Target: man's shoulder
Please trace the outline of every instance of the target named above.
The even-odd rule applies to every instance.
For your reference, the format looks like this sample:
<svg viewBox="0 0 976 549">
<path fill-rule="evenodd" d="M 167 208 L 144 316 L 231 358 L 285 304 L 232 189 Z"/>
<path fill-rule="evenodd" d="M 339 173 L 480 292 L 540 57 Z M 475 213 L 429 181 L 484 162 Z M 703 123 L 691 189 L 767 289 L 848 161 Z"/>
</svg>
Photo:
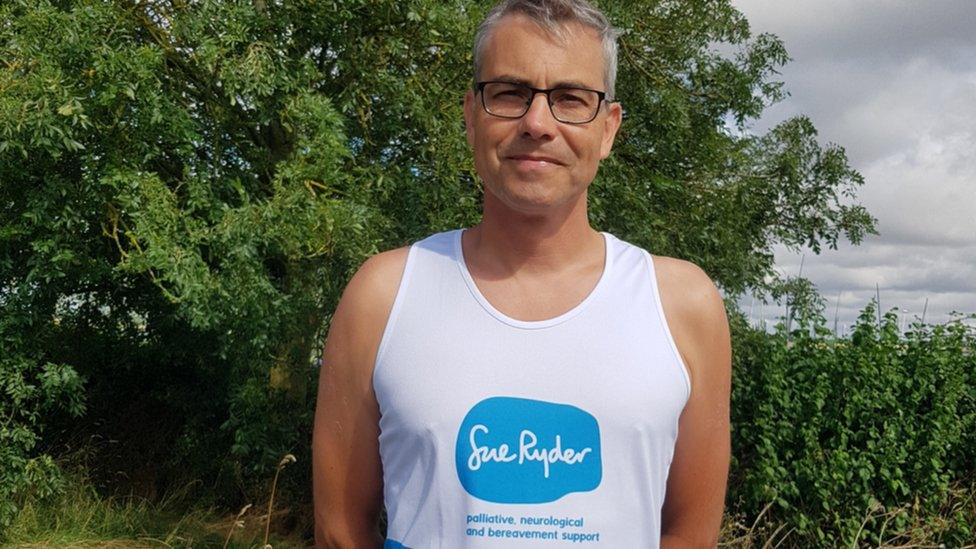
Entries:
<svg viewBox="0 0 976 549">
<path fill-rule="evenodd" d="M 693 262 L 670 257 L 652 255 L 662 307 L 672 335 L 692 378 L 692 386 L 695 387 L 695 378 L 706 374 L 701 365 L 710 363 L 709 356 L 715 354 L 718 345 L 727 340 L 729 327 L 724 301 L 716 285 L 705 271 Z"/>
<path fill-rule="evenodd" d="M 399 274 L 403 269 L 409 252 L 410 246 L 406 245 L 400 247 L 377 253 L 369 257 L 361 266 L 355 276 L 363 277 L 375 283 L 388 283 L 391 278 L 399 278 Z"/>
<path fill-rule="evenodd" d="M 412 245 L 406 245 L 372 255 L 361 265 L 348 284 L 343 299 L 354 300 L 374 310 L 388 311 L 394 301 L 404 273 Z M 443 231 L 429 236 L 413 243 L 420 248 L 439 249 L 452 246 L 454 231 Z"/>
<path fill-rule="evenodd" d="M 410 247 L 404 246 L 378 253 L 368 258 L 360 267 L 349 282 L 344 293 L 343 300 L 349 302 L 350 306 L 363 311 L 388 311 L 394 300 L 406 263 Z"/>
<path fill-rule="evenodd" d="M 377 254 L 367 259 L 349 281 L 336 308 L 331 324 L 326 349 L 326 358 L 337 371 L 341 371 L 350 379 L 355 379 L 364 388 L 370 383 L 374 358 L 386 323 L 394 302 L 409 248 L 403 247 Z"/>
<path fill-rule="evenodd" d="M 696 264 L 690 261 L 666 256 L 652 255 L 658 285 L 664 307 L 682 316 L 698 316 L 708 312 L 717 305 L 721 305 L 724 311 L 724 303 L 716 285 L 708 274 Z"/>
</svg>

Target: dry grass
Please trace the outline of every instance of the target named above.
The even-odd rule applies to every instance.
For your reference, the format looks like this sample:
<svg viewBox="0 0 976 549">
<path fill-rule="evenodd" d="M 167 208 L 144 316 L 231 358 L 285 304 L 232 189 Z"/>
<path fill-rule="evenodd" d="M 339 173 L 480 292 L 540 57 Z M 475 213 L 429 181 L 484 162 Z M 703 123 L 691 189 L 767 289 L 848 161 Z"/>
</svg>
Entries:
<svg viewBox="0 0 976 549">
<path fill-rule="evenodd" d="M 945 544 L 944 538 L 957 522 L 957 518 L 976 528 L 976 480 L 956 484 L 951 491 L 951 496 L 935 517 L 924 510 L 920 497 L 905 506 L 886 509 L 879 505 L 870 506 L 861 517 L 859 530 L 841 545 L 852 549 L 861 547 L 884 549 L 957 547 L 961 549 L 976 549 L 976 537 L 960 545 Z M 806 548 L 811 546 L 812 540 L 801 539 L 794 529 L 783 523 L 770 518 L 771 502 L 751 521 L 747 522 L 740 516 L 726 515 L 722 527 L 719 546 L 740 549 Z M 879 532 L 880 544 L 866 541 L 864 533 L 869 529 Z"/>
</svg>

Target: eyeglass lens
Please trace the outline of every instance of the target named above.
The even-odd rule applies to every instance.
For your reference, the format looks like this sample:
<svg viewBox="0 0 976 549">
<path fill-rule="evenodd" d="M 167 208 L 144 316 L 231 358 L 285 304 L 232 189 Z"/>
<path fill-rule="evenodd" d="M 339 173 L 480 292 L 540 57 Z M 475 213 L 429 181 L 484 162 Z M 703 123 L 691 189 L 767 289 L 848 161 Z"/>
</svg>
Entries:
<svg viewBox="0 0 976 549">
<path fill-rule="evenodd" d="M 574 88 L 557 88 L 549 92 L 549 103 L 552 114 L 559 121 L 570 123 L 581 123 L 590 121 L 594 118 L 599 108 L 599 95 L 596 91 Z M 534 94 L 530 88 L 518 84 L 502 83 L 485 83 L 483 90 L 484 107 L 490 114 L 510 118 L 518 118 L 524 115 L 528 110 Z"/>
</svg>

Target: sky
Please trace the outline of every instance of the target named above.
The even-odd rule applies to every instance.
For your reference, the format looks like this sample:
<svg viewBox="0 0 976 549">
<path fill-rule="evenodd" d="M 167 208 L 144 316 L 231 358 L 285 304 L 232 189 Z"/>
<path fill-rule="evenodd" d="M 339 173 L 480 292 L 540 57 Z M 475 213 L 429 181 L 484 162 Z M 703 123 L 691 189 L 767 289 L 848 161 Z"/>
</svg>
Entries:
<svg viewBox="0 0 976 549">
<path fill-rule="evenodd" d="M 843 241 L 836 250 L 790 252 L 784 248 L 776 249 L 776 269 L 786 277 L 801 273 L 812 281 L 827 300 L 826 315 L 831 326 L 836 313 L 839 331 L 844 334 L 870 299 L 879 293 L 883 312 L 895 308 L 905 326 L 924 312 L 926 323 L 949 322 L 951 311 L 976 314 L 976 9 L 975 0 L 731 0 L 746 15 L 754 33 L 769 32 L 781 37 L 792 59 L 780 72 L 790 97 L 768 109 L 752 129 L 759 133 L 792 116 L 805 113 L 817 127 L 821 144 L 835 143 L 845 148 L 851 165 L 866 178 L 857 198 L 877 220 L 878 236 L 869 236 L 857 247 Z M 756 320 L 774 321 L 784 310 L 747 297 L 739 303 Z"/>
</svg>

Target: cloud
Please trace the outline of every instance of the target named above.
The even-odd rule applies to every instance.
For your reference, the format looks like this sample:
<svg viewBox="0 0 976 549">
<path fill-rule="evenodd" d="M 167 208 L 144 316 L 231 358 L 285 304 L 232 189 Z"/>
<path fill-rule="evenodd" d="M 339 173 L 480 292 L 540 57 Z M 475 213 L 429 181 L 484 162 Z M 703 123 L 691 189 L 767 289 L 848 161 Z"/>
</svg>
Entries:
<svg viewBox="0 0 976 549">
<path fill-rule="evenodd" d="M 791 96 L 768 110 L 753 130 L 760 132 L 793 115 L 808 114 L 820 132 L 821 141 L 837 143 L 845 148 L 853 166 L 866 177 L 858 199 L 878 220 L 880 236 L 868 238 L 858 248 L 846 244 L 818 255 L 777 250 L 777 265 L 784 274 L 797 274 L 802 256 L 804 272 L 831 302 L 830 315 L 840 295 L 839 324 L 849 325 L 879 286 L 883 307 L 896 306 L 920 313 L 927 301 L 927 320 L 944 321 L 951 310 L 976 312 L 976 51 L 976 34 L 971 31 L 976 17 L 976 2 L 966 0 L 906 1 L 794 0 L 790 2 L 739 0 L 733 3 L 748 16 L 755 32 L 771 32 L 782 37 L 794 60 L 781 71 Z"/>
<path fill-rule="evenodd" d="M 920 244 L 884 243 L 883 238 L 875 237 L 860 246 L 844 245 L 835 250 L 816 255 L 811 252 L 795 254 L 781 248 L 776 251 L 777 267 L 782 276 L 792 276 L 801 274 L 815 283 L 820 293 L 828 302 L 826 316 L 832 320 L 838 298 L 841 304 L 837 313 L 844 326 L 851 324 L 863 308 L 879 293 L 884 312 L 897 307 L 919 317 L 925 309 L 927 321 L 942 322 L 949 320 L 950 311 L 976 312 L 976 292 L 973 287 L 976 276 L 976 244 L 958 248 L 942 247 Z M 785 313 L 782 307 L 767 306 L 765 318 L 770 319 Z M 740 307 L 749 308 L 751 301 L 749 296 L 740 300 Z M 754 312 L 753 317 L 758 320 L 758 314 Z"/>
<path fill-rule="evenodd" d="M 754 31 L 772 32 L 788 39 L 789 50 L 796 61 L 806 63 L 820 59 L 846 59 L 856 62 L 867 61 L 877 66 L 889 64 L 899 65 L 915 56 L 938 57 L 951 64 L 961 63 L 971 66 L 971 60 L 965 53 L 972 45 L 972 25 L 976 18 L 976 4 L 970 0 L 932 0 L 928 2 L 913 0 L 833 0 L 774 2 L 767 0 L 737 0 L 733 3 L 747 15 Z"/>
<path fill-rule="evenodd" d="M 795 61 L 783 68 L 781 77 L 791 95 L 788 99 L 771 107 L 756 127 L 761 130 L 789 117 L 803 112 L 814 120 L 824 140 L 839 143 L 847 149 L 853 161 L 865 164 L 891 154 L 908 151 L 921 134 L 938 137 L 969 133 L 976 122 L 976 40 L 969 49 L 972 61 L 968 67 L 949 68 L 938 56 L 926 57 L 912 56 L 897 64 L 885 64 L 866 58 L 863 51 L 856 57 L 819 58 L 803 62 Z"/>
<path fill-rule="evenodd" d="M 876 212 L 879 231 L 884 238 L 883 242 L 891 244 L 928 244 L 933 255 L 938 255 L 942 248 L 954 249 L 976 243 L 976 143 L 973 135 L 955 135 L 939 138 L 924 134 L 909 149 L 872 163 L 862 172 L 869 183 L 865 185 L 861 197 L 868 210 Z"/>
</svg>

